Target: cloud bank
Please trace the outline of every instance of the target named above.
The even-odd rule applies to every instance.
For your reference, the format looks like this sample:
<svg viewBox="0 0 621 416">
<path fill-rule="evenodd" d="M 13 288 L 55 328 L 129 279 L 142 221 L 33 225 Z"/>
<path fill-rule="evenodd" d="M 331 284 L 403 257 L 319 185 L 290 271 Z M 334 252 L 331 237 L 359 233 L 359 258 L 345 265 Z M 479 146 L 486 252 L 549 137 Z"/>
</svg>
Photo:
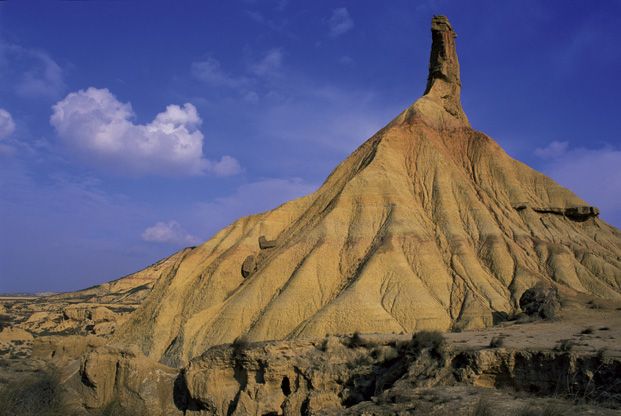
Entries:
<svg viewBox="0 0 621 416">
<path fill-rule="evenodd" d="M 52 107 L 53 112 L 50 121 L 65 145 L 87 160 L 99 166 L 123 173 L 169 175 L 199 175 L 207 172 L 224 176 L 240 173 L 240 166 L 234 158 L 225 155 L 220 161 L 211 161 L 204 158 L 202 150 L 204 137 L 199 128 L 202 122 L 195 107 L 189 103 L 182 105 L 169 105 L 148 124 L 135 124 L 132 120 L 135 116 L 130 103 L 122 103 L 107 89 L 91 88 L 71 93 Z"/>
</svg>

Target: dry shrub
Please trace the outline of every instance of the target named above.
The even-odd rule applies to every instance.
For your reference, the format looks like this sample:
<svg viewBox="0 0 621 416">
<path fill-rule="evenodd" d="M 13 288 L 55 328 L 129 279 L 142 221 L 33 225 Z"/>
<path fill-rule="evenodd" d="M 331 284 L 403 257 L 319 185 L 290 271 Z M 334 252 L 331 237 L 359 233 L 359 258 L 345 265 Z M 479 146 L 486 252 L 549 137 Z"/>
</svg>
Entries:
<svg viewBox="0 0 621 416">
<path fill-rule="evenodd" d="M 494 411 L 490 403 L 485 399 L 480 399 L 472 410 L 469 416 L 496 416 L 498 413 Z"/>
<path fill-rule="evenodd" d="M 68 415 L 69 413 L 62 397 L 59 375 L 52 371 L 43 371 L 22 378 L 4 386 L 0 387 L 0 416 L 55 416 Z"/>
<path fill-rule="evenodd" d="M 445 339 L 442 333 L 438 331 L 421 331 L 414 334 L 409 345 L 414 352 L 418 354 L 424 349 L 428 349 L 432 355 L 441 358 L 444 356 L 444 349 L 446 345 Z"/>
<path fill-rule="evenodd" d="M 565 416 L 568 410 L 555 405 L 548 405 L 542 408 L 537 408 L 529 405 L 525 405 L 514 413 L 515 416 Z"/>
<path fill-rule="evenodd" d="M 250 343 L 249 338 L 245 335 L 241 335 L 234 340 L 232 344 L 233 356 L 235 359 L 240 358 L 243 353 L 245 349 L 247 349 Z"/>
<path fill-rule="evenodd" d="M 352 335 L 348 340 L 346 345 L 350 348 L 357 348 L 361 347 L 366 348 L 372 348 L 378 345 L 377 344 L 377 343 L 369 340 L 365 340 L 358 331 L 357 331 L 352 334 Z"/>
<path fill-rule="evenodd" d="M 564 340 L 560 340 L 558 344 L 556 345 L 555 350 L 563 352 L 567 352 L 571 351 L 576 344 L 574 340 L 568 339 L 562 339 Z"/>
<path fill-rule="evenodd" d="M 499 348 L 503 346 L 504 344 L 504 339 L 503 337 L 495 336 L 496 337 L 492 337 L 492 338 L 489 345 L 490 348 Z"/>
</svg>

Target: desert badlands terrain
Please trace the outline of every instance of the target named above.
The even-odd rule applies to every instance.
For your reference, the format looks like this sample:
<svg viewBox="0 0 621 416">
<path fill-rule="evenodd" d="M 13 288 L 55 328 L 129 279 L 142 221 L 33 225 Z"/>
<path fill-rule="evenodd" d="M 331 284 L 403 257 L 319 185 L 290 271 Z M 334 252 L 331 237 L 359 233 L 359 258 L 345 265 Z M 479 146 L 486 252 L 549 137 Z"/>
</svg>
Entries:
<svg viewBox="0 0 621 416">
<path fill-rule="evenodd" d="M 432 43 L 427 86 L 424 94 L 339 164 L 316 192 L 268 211 L 237 220 L 203 244 L 183 250 L 139 272 L 105 284 L 72 293 L 43 296 L 0 298 L 0 380 L 5 414 L 34 405 L 23 391 L 50 391 L 47 414 L 110 415 L 338 415 L 458 414 L 491 415 L 621 414 L 621 232 L 600 219 L 598 209 L 544 175 L 511 158 L 493 139 L 471 127 L 460 101 L 461 84 L 454 30 L 445 16 L 432 18 Z"/>
</svg>

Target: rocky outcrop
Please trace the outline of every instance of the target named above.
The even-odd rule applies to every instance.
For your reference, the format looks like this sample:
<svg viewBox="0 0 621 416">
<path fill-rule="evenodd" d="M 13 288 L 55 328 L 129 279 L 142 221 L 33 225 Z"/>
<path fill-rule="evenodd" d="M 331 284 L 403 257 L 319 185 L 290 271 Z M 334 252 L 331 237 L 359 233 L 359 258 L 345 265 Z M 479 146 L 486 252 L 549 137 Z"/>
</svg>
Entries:
<svg viewBox="0 0 621 416">
<path fill-rule="evenodd" d="M 256 264 L 256 260 L 254 255 L 250 255 L 246 257 L 246 258 L 243 262 L 241 267 L 241 271 L 242 277 L 246 278 L 250 276 L 255 271 L 257 266 Z"/>
<path fill-rule="evenodd" d="M 35 338 L 32 347 L 31 358 L 41 360 L 52 363 L 57 366 L 61 366 L 68 362 L 79 358 L 83 355 L 99 347 L 103 346 L 106 342 L 104 339 L 94 336 L 63 335 L 65 336 L 42 336 Z"/>
<path fill-rule="evenodd" d="M 501 388 L 544 395 L 591 395 L 601 401 L 621 402 L 621 386 L 614 382 L 621 369 L 621 360 L 599 355 L 583 355 L 552 351 L 493 349 L 458 351 L 439 346 L 427 346 L 418 349 L 414 342 L 365 342 L 351 347 L 345 339 L 328 338 L 321 343 L 285 343 L 256 345 L 239 350 L 217 346 L 191 362 L 184 373 L 189 395 L 195 406 L 213 415 L 253 415 L 276 414 L 290 415 L 336 413 L 372 399 L 380 406 L 389 403 L 392 397 L 414 389 L 457 384 Z"/>
<path fill-rule="evenodd" d="M 78 364 L 73 376 L 66 377 L 65 388 L 69 393 L 71 401 L 78 407 L 85 409 L 102 409 L 113 403 L 125 410 L 124 414 L 157 415 L 183 415 L 182 411 L 178 409 L 175 399 L 175 384 L 178 377 L 178 370 L 167 367 L 145 357 L 136 349 L 122 349 L 111 346 L 105 346 L 96 349 L 85 355 Z"/>
<path fill-rule="evenodd" d="M 537 213 L 544 214 L 551 214 L 563 216 L 574 221 L 582 222 L 582 221 L 599 216 L 599 211 L 598 207 L 588 206 L 554 207 L 547 206 L 549 207 L 533 206 L 532 210 Z M 521 211 L 526 210 L 530 206 L 526 203 L 520 203 L 513 206 L 517 211 Z"/>
<path fill-rule="evenodd" d="M 428 80 L 424 95 L 440 102 L 445 111 L 468 126 L 468 119 L 462 108 L 460 97 L 461 91 L 460 68 L 456 49 L 455 40 L 457 36 L 448 20 L 445 16 L 434 16 L 431 23 L 432 41 L 432 45 L 430 59 Z"/>
<path fill-rule="evenodd" d="M 88 320 L 94 322 L 111 321 L 115 321 L 117 317 L 111 310 L 103 306 L 96 306 L 85 304 L 73 305 L 66 307 L 63 311 L 63 315 L 65 319 L 70 319 L 78 321 L 86 321 Z"/>
<path fill-rule="evenodd" d="M 190 400 L 208 413 L 217 415 L 284 414 L 290 415 L 313 414 L 318 411 L 332 408 L 341 409 L 346 403 L 353 404 L 370 397 L 374 390 L 374 386 L 383 366 L 390 367 L 389 360 L 394 360 L 398 354 L 394 347 L 380 345 L 372 354 L 365 348 L 350 348 L 335 337 L 314 342 L 268 343 L 248 346 L 244 345 L 214 347 L 201 356 L 191 361 L 183 373 Z"/>
<path fill-rule="evenodd" d="M 264 236 L 260 236 L 258 242 L 259 242 L 259 246 L 261 250 L 266 249 L 268 249 L 276 247 L 276 241 L 274 240 L 269 240 Z"/>
</svg>

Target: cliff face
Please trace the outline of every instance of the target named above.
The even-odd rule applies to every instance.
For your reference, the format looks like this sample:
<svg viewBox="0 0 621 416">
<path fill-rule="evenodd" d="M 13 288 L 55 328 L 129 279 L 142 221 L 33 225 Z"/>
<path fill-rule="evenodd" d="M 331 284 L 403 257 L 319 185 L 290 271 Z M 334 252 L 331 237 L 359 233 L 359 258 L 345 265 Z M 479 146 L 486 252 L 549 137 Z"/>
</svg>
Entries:
<svg viewBox="0 0 621 416">
<path fill-rule="evenodd" d="M 369 139 L 335 169 L 318 191 L 270 211 L 238 220 L 205 243 L 179 256 L 166 274 L 162 274 L 140 308 L 116 331 L 115 342 L 138 345 L 145 354 L 170 365 L 181 366 L 213 345 L 228 343 L 243 335 L 250 340 L 288 339 L 360 332 L 402 333 L 425 329 L 475 328 L 492 325 L 494 313 L 516 311 L 520 295 L 539 281 L 558 286 L 561 293 L 582 293 L 612 299 L 621 299 L 621 233 L 598 218 L 598 210 L 542 174 L 511 158 L 489 136 L 471 128 L 461 106 L 459 70 L 453 31 L 446 18 L 437 17 L 432 20 L 432 49 L 426 94 Z"/>
<path fill-rule="evenodd" d="M 592 345 L 571 352 L 537 348 L 527 349 L 476 347 L 470 344 L 482 334 L 462 332 L 443 339 L 440 334 L 418 333 L 412 338 L 405 336 L 381 336 L 327 337 L 322 340 L 276 341 L 211 347 L 180 370 L 167 367 L 146 358 L 140 352 L 106 346 L 91 352 L 67 367 L 76 371 L 65 378 L 65 390 L 78 409 L 100 409 L 115 403 L 128 414 L 169 415 L 323 415 L 362 414 L 387 415 L 419 413 L 432 415 L 469 414 L 481 396 L 494 397 L 494 414 L 519 414 L 517 410 L 541 401 L 543 405 L 552 397 L 570 399 L 562 403 L 566 409 L 558 414 L 587 414 L 614 415 L 621 398 L 621 388 L 617 380 L 621 365 L 618 346 L 603 353 L 588 351 Z M 504 329 L 508 345 L 517 345 L 511 340 L 519 335 L 519 328 Z M 590 402 L 586 409 L 575 405 L 575 398 Z"/>
</svg>

